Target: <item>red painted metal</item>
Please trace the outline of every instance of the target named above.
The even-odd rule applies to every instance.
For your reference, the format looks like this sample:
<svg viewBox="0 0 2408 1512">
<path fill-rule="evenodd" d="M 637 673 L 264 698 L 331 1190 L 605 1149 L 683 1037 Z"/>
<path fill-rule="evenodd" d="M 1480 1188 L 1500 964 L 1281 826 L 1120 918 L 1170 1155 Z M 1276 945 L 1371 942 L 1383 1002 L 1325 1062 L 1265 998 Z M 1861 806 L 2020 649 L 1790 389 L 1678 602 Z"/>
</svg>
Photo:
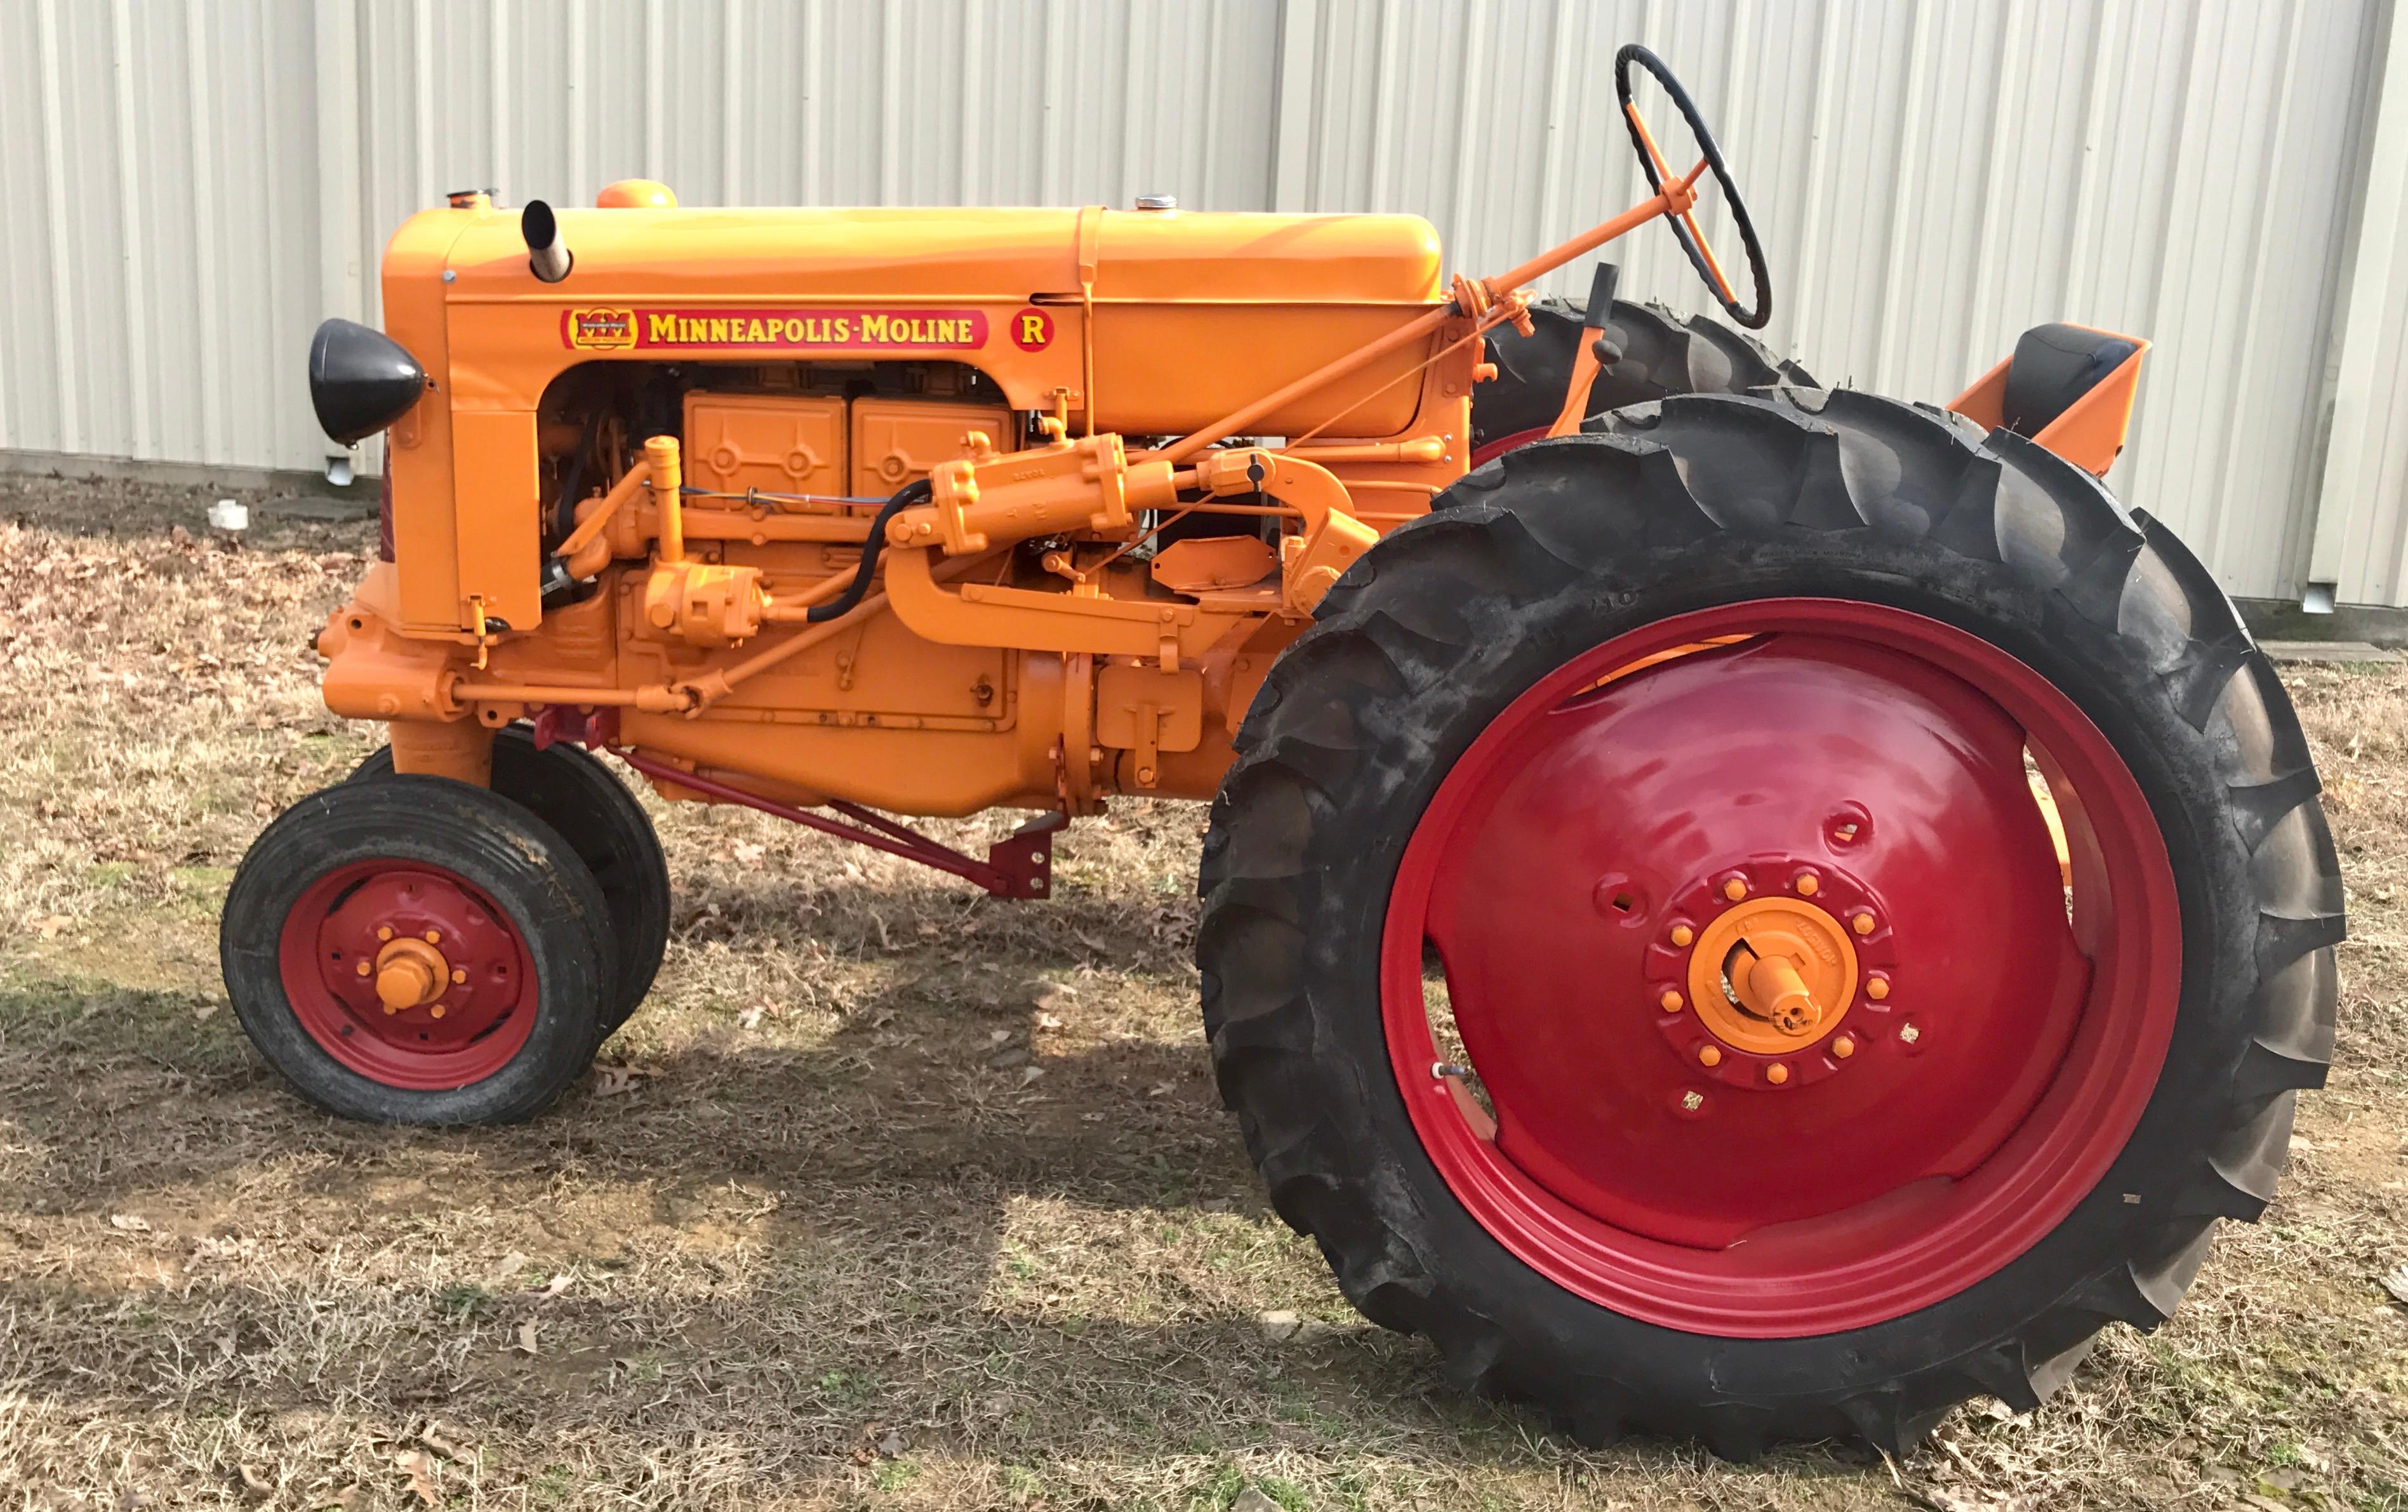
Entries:
<svg viewBox="0 0 2408 1512">
<path fill-rule="evenodd" d="M 1469 460 L 1469 467 L 1476 468 L 1499 456 L 1519 447 L 1547 437 L 1550 427 L 1541 426 L 1513 433 L 1494 439 L 1475 449 Z"/>
<path fill-rule="evenodd" d="M 2127 1143 L 2160 1072 L 2179 990 L 2180 919 L 2170 865 L 2138 784 L 2096 725 L 2034 670 L 1984 640 L 1926 618 L 1857 602 L 1776 599 L 1676 617 L 1577 657 L 1514 703 L 1457 763 L 1420 821 L 1398 872 L 1383 936 L 1383 999 L 1393 1064 L 1416 1128 L 1439 1170 L 1473 1216 L 1526 1262 L 1590 1300 L 1657 1324 L 1731 1336 L 1797 1336 L 1870 1325 L 1927 1306 L 1999 1270 L 2062 1220 Z M 1819 869 L 1836 916 L 1869 908 L 1879 927 L 1855 943 L 1891 986 L 1885 1000 L 1856 995 L 1840 1025 L 1856 1053 L 1837 1057 L 1828 1034 L 1792 1056 L 1756 1057 L 1720 1045 L 1709 1068 L 1695 1012 L 1666 1013 L 1658 994 L 1685 977 L 1673 926 L 1703 932 L 1734 876 L 1755 895 L 1788 888 L 1804 866 Z M 1480 1139 L 1439 1079 L 1421 982 L 1424 941 L 1438 948 L 1462 1041 L 1498 1116 L 1495 1139 Z M 2074 852 L 2071 906 L 2023 764 L 2028 745 L 2052 779 Z M 1611 676 L 1659 652 L 1736 634 L 1753 637 Z"/>
<path fill-rule="evenodd" d="M 827 804 L 856 822 L 848 824 L 767 797 L 738 785 L 661 761 L 632 749 L 613 747 L 613 753 L 639 772 L 719 800 L 746 806 L 963 877 L 999 898 L 1038 898 L 1050 895 L 1051 836 L 1068 822 L 1060 811 L 1039 816 L 992 846 L 985 861 L 968 856 L 882 815 L 840 800 Z"/>
<path fill-rule="evenodd" d="M 533 959 L 509 918 L 466 879 L 444 868 L 412 861 L 372 860 L 338 867 L 311 882 L 286 918 L 279 942 L 280 983 L 298 1020 L 315 1042 L 347 1068 L 386 1086 L 418 1091 L 447 1090 L 482 1080 L 509 1063 L 524 1045 L 537 1013 L 538 983 Z M 464 979 L 451 983 L 433 1003 L 387 1015 L 377 994 L 373 968 L 385 944 L 380 928 L 401 936 L 439 935 L 435 947 Z"/>
</svg>

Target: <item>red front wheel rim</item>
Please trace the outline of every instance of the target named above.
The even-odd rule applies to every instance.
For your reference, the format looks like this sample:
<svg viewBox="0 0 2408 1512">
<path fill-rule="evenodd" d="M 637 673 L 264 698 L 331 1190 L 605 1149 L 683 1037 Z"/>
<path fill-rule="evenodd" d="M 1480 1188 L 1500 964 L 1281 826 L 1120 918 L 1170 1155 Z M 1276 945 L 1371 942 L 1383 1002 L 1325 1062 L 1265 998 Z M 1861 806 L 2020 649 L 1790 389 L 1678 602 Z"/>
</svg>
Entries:
<svg viewBox="0 0 2408 1512">
<path fill-rule="evenodd" d="M 341 866 L 311 881 L 289 909 L 279 941 L 280 980 L 297 1020 L 317 1045 L 348 1069 L 385 1086 L 410 1091 L 447 1091 L 484 1079 L 509 1064 L 528 1040 L 537 1015 L 538 981 L 532 956 L 511 918 L 473 883 L 449 869 L 419 862 L 374 859 Z"/>
<path fill-rule="evenodd" d="M 1647 1322 L 1730 1337 L 1798 1337 L 1882 1323 L 1954 1296 L 2004 1267 L 2069 1217 L 2128 1144 L 2162 1071 L 2179 998 L 2181 927 L 2172 871 L 2146 799 L 2114 746 L 2059 688 L 1992 643 L 1926 617 L 1853 600 L 1785 599 L 1735 605 L 1663 620 L 1575 657 L 1513 702 L 1456 762 L 1417 824 L 1395 879 L 1383 941 L 1381 994 L 1391 1061 L 1418 1137 L 1468 1212 L 1518 1258 L 1578 1295 Z M 1434 946 L 1459 1048 L 1434 1034 L 1424 952 Z M 2037 768 L 2062 820 L 2063 860 L 2028 772 Z"/>
</svg>

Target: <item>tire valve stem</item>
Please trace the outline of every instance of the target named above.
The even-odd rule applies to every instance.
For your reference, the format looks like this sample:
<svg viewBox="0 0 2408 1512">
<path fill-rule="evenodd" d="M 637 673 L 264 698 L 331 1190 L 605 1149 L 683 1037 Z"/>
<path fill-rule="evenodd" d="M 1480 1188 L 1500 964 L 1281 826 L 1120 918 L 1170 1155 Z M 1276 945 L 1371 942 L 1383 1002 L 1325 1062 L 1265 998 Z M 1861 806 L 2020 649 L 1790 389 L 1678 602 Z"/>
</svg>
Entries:
<svg viewBox="0 0 2408 1512">
<path fill-rule="evenodd" d="M 1450 1077 L 1468 1077 L 1472 1074 L 1469 1067 L 1444 1062 L 1433 1062 L 1430 1073 L 1434 1079 L 1444 1079 Z"/>
</svg>

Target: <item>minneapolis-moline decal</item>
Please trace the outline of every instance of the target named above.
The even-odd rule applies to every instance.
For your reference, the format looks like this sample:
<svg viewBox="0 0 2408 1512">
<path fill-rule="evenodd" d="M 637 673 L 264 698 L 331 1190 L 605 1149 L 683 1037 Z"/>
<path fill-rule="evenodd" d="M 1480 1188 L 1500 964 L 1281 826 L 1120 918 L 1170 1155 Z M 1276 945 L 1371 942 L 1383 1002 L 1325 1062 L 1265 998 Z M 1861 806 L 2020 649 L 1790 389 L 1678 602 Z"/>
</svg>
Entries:
<svg viewBox="0 0 2408 1512">
<path fill-rule="evenodd" d="M 988 318 L 979 310 L 795 307 L 732 309 L 719 308 L 579 307 L 563 312 L 563 342 L 571 349 L 606 350 L 684 349 L 806 351 L 871 351 L 975 349 L 986 344 Z"/>
<path fill-rule="evenodd" d="M 581 349 L 622 349 L 631 348 L 636 344 L 633 312 L 624 308 L 572 308 L 566 312 L 564 321 L 564 335 L 568 346 Z"/>
</svg>

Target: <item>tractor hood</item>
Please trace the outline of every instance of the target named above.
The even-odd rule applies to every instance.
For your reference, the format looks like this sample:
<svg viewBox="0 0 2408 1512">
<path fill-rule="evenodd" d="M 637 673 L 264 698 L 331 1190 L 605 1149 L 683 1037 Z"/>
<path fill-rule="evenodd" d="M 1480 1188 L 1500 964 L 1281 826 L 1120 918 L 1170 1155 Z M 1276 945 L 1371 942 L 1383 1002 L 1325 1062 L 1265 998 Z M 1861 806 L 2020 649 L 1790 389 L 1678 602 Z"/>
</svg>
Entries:
<svg viewBox="0 0 2408 1512">
<path fill-rule="evenodd" d="M 559 236 L 575 260 L 565 281 L 546 286 L 533 278 L 517 213 L 496 210 L 478 214 L 462 231 L 448 255 L 452 299 L 523 297 L 601 299 L 756 297 L 768 289 L 789 299 L 995 300 L 1079 292 L 1082 235 L 1092 248 L 1094 297 L 1104 303 L 1340 303 L 1352 305 L 1428 305 L 1441 297 L 1439 239 L 1429 223 L 1415 216 L 1341 216 L 1030 208 L 708 209 L 560 209 Z"/>
</svg>

